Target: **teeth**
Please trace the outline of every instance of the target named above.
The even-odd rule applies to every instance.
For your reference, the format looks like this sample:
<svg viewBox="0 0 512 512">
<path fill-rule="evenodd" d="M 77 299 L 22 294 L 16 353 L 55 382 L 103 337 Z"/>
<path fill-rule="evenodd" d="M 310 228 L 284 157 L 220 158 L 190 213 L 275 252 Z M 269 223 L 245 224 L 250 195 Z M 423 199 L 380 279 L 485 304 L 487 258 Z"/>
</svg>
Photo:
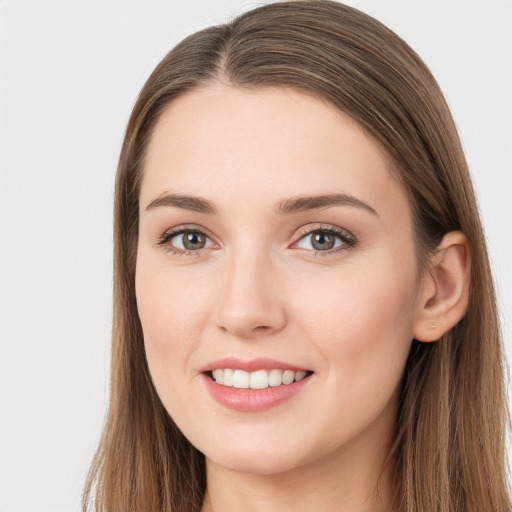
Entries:
<svg viewBox="0 0 512 512">
<path fill-rule="evenodd" d="M 223 373 L 223 382 L 220 382 L 220 383 L 230 387 L 233 386 L 233 377 L 234 371 L 231 369 L 226 369 L 222 370 L 217 371 Z M 215 380 L 218 382 L 216 378 Z"/>
<path fill-rule="evenodd" d="M 224 383 L 224 373 L 222 370 L 218 369 L 217 369 L 212 372 L 212 374 L 214 379 L 217 383 L 222 384 Z"/>
<path fill-rule="evenodd" d="M 304 371 L 299 371 L 295 372 L 295 379 L 294 379 L 296 382 L 301 380 L 305 378 L 306 374 L 306 372 Z"/>
<path fill-rule="evenodd" d="M 287 385 L 301 380 L 305 378 L 308 372 L 303 371 L 296 371 L 275 369 L 269 370 L 260 370 L 253 372 L 249 372 L 237 369 L 237 370 L 227 368 L 225 369 L 216 369 L 212 371 L 212 376 L 216 383 L 231 387 L 242 389 L 264 389 L 270 386 L 275 387 L 282 385 Z"/>
<path fill-rule="evenodd" d="M 287 385 L 292 383 L 293 381 L 294 383 L 295 376 L 295 372 L 289 370 L 285 370 L 287 371 L 284 371 L 282 379 L 283 384 Z"/>
<path fill-rule="evenodd" d="M 267 372 L 264 370 L 260 370 L 255 372 L 250 373 L 250 383 L 249 387 L 252 389 L 263 389 L 267 388 L 269 384 L 269 380 Z"/>
<path fill-rule="evenodd" d="M 250 382 L 250 373 L 242 370 L 235 370 L 233 376 L 233 387 L 243 389 L 249 388 Z"/>
<path fill-rule="evenodd" d="M 282 384 L 282 377 L 283 373 L 282 370 L 278 369 L 272 369 L 269 374 L 269 386 L 274 387 L 278 386 Z"/>
</svg>

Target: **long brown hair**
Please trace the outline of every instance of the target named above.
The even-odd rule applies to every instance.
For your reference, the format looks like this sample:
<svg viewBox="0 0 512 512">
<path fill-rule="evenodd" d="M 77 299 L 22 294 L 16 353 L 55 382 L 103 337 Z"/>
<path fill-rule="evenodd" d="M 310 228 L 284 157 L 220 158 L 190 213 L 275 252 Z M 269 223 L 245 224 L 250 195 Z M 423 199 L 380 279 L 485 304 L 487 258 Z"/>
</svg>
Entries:
<svg viewBox="0 0 512 512">
<path fill-rule="evenodd" d="M 138 222 L 138 200 L 146 147 L 161 112 L 174 98 L 192 89 L 220 81 L 239 88 L 291 87 L 326 100 L 359 122 L 389 153 L 397 165 L 413 211 L 420 268 L 424 269 L 427 258 L 447 232 L 460 229 L 467 237 L 472 258 L 470 302 L 465 317 L 436 343 L 413 342 L 403 377 L 393 446 L 388 458 L 395 475 L 395 509 L 411 512 L 510 512 L 511 506 L 506 476 L 505 438 L 508 421 L 504 383 L 503 353 L 492 277 L 472 184 L 455 125 L 439 87 L 426 66 L 404 41 L 376 20 L 352 8 L 327 0 L 272 3 L 245 13 L 228 24 L 205 29 L 183 40 L 158 65 L 141 91 L 127 127 L 117 173 L 115 206 L 114 311 L 110 406 L 104 432 L 87 481 L 82 508 L 108 512 L 199 512 L 206 487 L 204 457 L 182 435 L 160 402 L 148 371 L 134 291 Z"/>
</svg>

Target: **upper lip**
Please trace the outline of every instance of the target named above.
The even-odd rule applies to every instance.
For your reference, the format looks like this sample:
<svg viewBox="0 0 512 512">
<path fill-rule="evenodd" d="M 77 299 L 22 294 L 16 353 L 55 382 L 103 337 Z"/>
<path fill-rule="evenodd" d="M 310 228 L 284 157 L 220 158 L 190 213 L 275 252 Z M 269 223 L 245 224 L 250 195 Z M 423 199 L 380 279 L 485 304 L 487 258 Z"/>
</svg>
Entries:
<svg viewBox="0 0 512 512">
<path fill-rule="evenodd" d="M 201 373 L 208 372 L 218 369 L 238 369 L 251 372 L 263 369 L 277 369 L 297 371 L 310 371 L 309 369 L 293 364 L 268 358 L 243 359 L 232 357 L 226 357 L 207 363 L 200 371 Z"/>
</svg>

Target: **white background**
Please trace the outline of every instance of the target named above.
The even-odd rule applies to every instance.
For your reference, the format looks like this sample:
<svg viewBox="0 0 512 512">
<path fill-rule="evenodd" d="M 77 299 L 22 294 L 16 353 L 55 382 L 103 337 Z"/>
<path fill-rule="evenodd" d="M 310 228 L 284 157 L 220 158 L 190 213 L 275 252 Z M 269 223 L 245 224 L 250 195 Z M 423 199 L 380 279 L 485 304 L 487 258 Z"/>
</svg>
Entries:
<svg viewBox="0 0 512 512">
<path fill-rule="evenodd" d="M 233 0 L 148 1 L 108 0 L 0 0 L 0 223 L 0 512 L 77 511 L 83 482 L 101 430 L 108 393 L 109 349 L 111 305 L 111 222 L 114 173 L 124 129 L 136 95 L 154 66 L 174 44 L 193 31 L 224 21 L 258 3 Z M 410 43 L 431 68 L 446 95 L 459 128 L 475 180 L 501 300 L 508 359 L 512 359 L 511 319 L 512 301 L 512 0 L 424 0 L 354 0 L 349 3 L 377 17 Z"/>
</svg>

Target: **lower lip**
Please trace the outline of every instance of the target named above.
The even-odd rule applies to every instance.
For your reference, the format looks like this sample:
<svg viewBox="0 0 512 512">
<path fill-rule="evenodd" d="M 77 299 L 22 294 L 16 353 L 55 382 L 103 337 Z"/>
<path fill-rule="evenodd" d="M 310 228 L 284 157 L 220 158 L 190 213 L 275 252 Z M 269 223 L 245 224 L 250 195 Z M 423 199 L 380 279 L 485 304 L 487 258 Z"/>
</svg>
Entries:
<svg viewBox="0 0 512 512">
<path fill-rule="evenodd" d="M 306 377 L 302 380 L 286 385 L 284 384 L 279 386 L 262 389 L 239 389 L 218 384 L 207 375 L 203 374 L 203 380 L 210 394 L 215 401 L 227 408 L 243 412 L 255 412 L 264 411 L 276 406 L 284 402 L 298 394 L 303 388 L 309 384 L 311 376 Z"/>
</svg>

